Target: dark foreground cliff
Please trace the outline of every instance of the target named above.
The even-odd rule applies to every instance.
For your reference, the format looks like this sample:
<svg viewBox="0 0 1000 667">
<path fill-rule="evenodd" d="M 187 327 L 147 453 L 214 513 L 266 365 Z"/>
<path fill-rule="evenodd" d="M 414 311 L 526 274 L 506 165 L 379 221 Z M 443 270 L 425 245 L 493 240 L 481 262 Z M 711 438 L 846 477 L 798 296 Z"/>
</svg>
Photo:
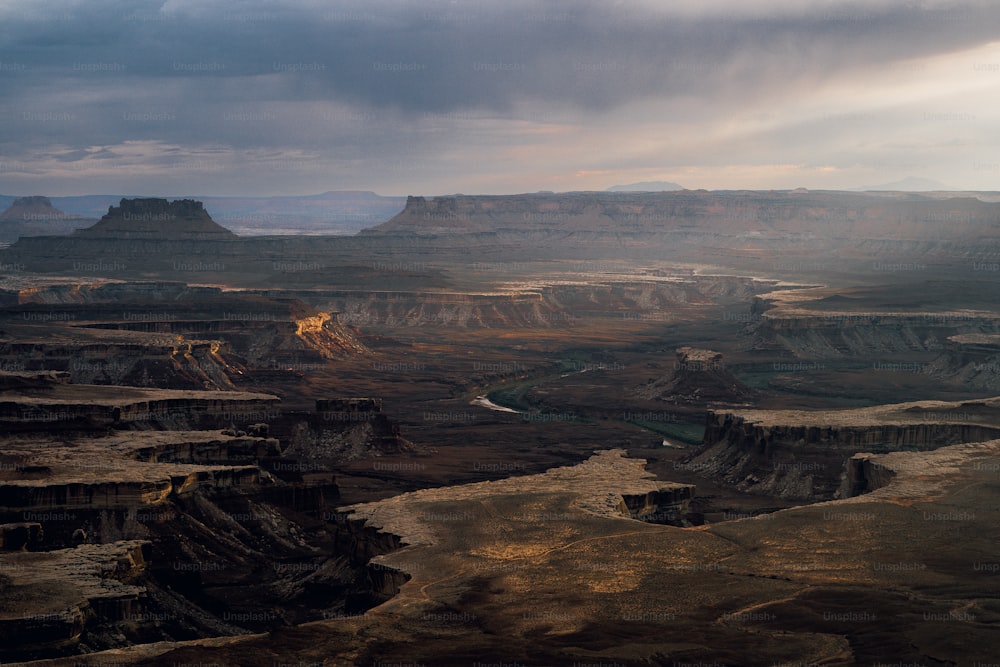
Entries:
<svg viewBox="0 0 1000 667">
<path fill-rule="evenodd" d="M 398 454 L 409 446 L 373 399 L 325 399 L 312 411 L 284 411 L 275 396 L 231 391 L 188 391 L 71 384 L 69 372 L 0 372 L 0 593 L 0 660 L 18 660 L 57 657 L 152 642 L 247 634 L 320 619 L 361 613 L 395 594 L 408 575 L 393 568 L 370 568 L 370 558 L 399 547 L 398 539 L 367 528 L 335 507 L 341 495 L 333 469 L 339 463 L 359 457 Z"/>
</svg>

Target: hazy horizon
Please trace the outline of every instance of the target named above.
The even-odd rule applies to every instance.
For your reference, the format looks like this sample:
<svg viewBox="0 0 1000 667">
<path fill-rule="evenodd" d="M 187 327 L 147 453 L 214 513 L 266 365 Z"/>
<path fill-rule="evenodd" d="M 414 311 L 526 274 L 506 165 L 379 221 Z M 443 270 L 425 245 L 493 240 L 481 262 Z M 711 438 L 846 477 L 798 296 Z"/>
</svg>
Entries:
<svg viewBox="0 0 1000 667">
<path fill-rule="evenodd" d="M 1000 115 L 1000 14 L 985 0 L 825 1 L 792 6 L 772 0 L 654 3 L 530 2 L 341 2 L 333 6 L 298 0 L 276 7 L 264 2 L 104 2 L 0 3 L 0 192 L 71 196 L 108 192 L 141 192 L 156 196 L 301 196 L 339 190 L 368 190 L 385 196 L 590 191 L 636 182 L 673 181 L 689 189 L 851 190 L 922 178 L 950 190 L 998 190 Z"/>
</svg>

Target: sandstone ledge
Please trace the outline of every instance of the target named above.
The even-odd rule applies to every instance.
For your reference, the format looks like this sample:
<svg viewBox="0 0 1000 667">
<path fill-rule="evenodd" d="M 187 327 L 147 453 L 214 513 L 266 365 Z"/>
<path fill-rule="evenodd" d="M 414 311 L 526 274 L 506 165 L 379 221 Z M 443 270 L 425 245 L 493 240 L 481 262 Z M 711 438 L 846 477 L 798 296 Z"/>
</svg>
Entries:
<svg viewBox="0 0 1000 667">
<path fill-rule="evenodd" d="M 281 453 L 277 439 L 226 435 L 219 432 L 180 431 L 176 432 L 120 432 L 101 438 L 80 438 L 68 440 L 23 437 L 7 439 L 0 467 L 0 511 L 12 512 L 87 509 L 126 509 L 162 503 L 171 496 L 191 493 L 196 489 L 212 490 L 256 486 L 270 478 L 256 466 L 259 459 Z"/>
<path fill-rule="evenodd" d="M 0 572 L 3 576 L 3 599 L 11 602 L 0 601 L 0 646 L 18 646 L 22 651 L 25 646 L 70 646 L 78 640 L 89 617 L 98 612 L 103 616 L 125 621 L 141 612 L 145 588 L 124 583 L 145 569 L 148 542 L 134 540 L 103 544 L 86 544 L 73 548 L 41 553 L 3 554 L 0 558 Z"/>
</svg>

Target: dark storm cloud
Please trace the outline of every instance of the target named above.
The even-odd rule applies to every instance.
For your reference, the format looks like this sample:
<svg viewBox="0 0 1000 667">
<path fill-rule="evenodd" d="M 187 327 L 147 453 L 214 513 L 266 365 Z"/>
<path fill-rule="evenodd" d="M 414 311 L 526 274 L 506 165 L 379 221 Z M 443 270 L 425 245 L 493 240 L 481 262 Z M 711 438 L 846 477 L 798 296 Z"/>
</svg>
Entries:
<svg viewBox="0 0 1000 667">
<path fill-rule="evenodd" d="M 515 99 L 542 99 L 583 107 L 604 108 L 646 96 L 694 94 L 712 95 L 778 85 L 783 78 L 816 77 L 835 70 L 959 48 L 997 37 L 1000 16 L 989 3 L 921 7 L 913 3 L 837 5 L 808 14 L 785 14 L 780 10 L 743 15 L 673 13 L 630 4 L 571 1 L 543 3 L 347 2 L 298 6 L 244 3 L 193 4 L 116 2 L 78 4 L 61 9 L 29 9 L 4 16 L 2 60 L 27 66 L 2 84 L 16 94 L 61 85 L 98 91 L 109 82 L 132 82 L 137 93 L 159 84 L 156 80 L 185 81 L 196 95 L 182 103 L 345 99 L 373 107 L 395 107 L 410 113 L 447 111 L 458 108 L 508 109 Z M 128 101 L 128 91 L 114 90 L 120 101 Z"/>
<path fill-rule="evenodd" d="M 602 113 L 646 100 L 697 99 L 713 105 L 740 104 L 801 94 L 833 74 L 975 46 L 997 38 L 1000 16 L 991 2 L 815 2 L 790 10 L 780 2 L 589 2 L 582 0 L 479 2 L 376 2 L 93 2 L 0 7 L 0 146 L 9 154 L 60 144 L 72 149 L 60 159 L 73 160 L 73 150 L 138 141 L 253 148 L 326 149 L 353 156 L 421 143 L 412 133 L 434 118 L 479 114 L 538 121 L 546 113 Z M 88 160 L 109 156 L 87 152 Z"/>
</svg>

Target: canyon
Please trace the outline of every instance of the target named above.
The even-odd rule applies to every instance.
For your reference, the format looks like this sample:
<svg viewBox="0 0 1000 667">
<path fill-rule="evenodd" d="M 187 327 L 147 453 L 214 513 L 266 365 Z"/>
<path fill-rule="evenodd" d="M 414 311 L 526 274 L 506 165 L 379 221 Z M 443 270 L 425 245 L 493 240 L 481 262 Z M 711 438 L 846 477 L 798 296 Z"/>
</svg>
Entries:
<svg viewBox="0 0 1000 667">
<path fill-rule="evenodd" d="M 1000 446 L 996 291 L 1000 211 L 995 197 L 972 193 L 678 192 L 409 197 L 401 213 L 355 236 L 235 236 L 195 200 L 124 199 L 93 227 L 60 237 L 24 237 L 0 253 L 0 382 L 0 630 L 4 660 L 44 664 L 470 664 L 478 660 L 525 664 L 868 664 L 879 660 L 940 665 L 988 659 L 996 653 L 994 550 Z"/>
</svg>

